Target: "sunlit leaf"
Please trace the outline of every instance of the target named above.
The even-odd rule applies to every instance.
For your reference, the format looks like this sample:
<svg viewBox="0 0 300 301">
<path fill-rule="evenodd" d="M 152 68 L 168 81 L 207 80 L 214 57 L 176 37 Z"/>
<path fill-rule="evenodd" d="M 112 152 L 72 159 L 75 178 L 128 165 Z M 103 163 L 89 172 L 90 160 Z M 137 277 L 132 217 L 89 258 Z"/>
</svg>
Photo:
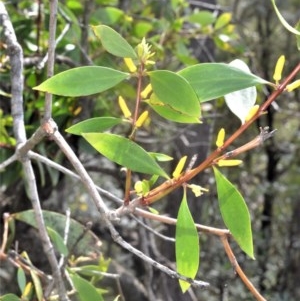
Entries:
<svg viewBox="0 0 300 301">
<path fill-rule="evenodd" d="M 66 128 L 66 132 L 77 135 L 81 135 L 82 133 L 101 132 L 107 130 L 112 127 L 123 122 L 124 120 L 120 118 L 110 117 L 94 117 L 96 118 L 87 119 L 72 126 L 67 129 Z"/>
<path fill-rule="evenodd" d="M 80 301 L 100 301 L 104 300 L 102 296 L 101 295 L 92 284 L 78 275 L 76 274 L 70 274 L 70 277 L 77 292 Z"/>
<path fill-rule="evenodd" d="M 186 192 L 184 189 L 184 194 L 179 210 L 177 218 L 176 229 L 176 234 L 175 236 L 176 240 L 175 244 L 176 256 L 176 260 L 177 272 L 189 278 L 194 279 L 197 273 L 199 266 L 200 258 L 199 260 L 200 253 L 200 249 L 198 233 L 188 206 L 186 196 Z M 179 279 L 180 287 L 184 293 L 190 287 L 190 283 Z"/>
<path fill-rule="evenodd" d="M 157 71 L 149 72 L 150 79 L 153 91 L 159 100 L 166 105 L 168 105 L 174 110 L 190 116 L 197 117 L 199 118 L 201 113 L 200 108 L 200 104 L 197 96 L 194 90 L 191 86 L 186 79 L 179 75 L 170 71 L 162 70 Z"/>
<path fill-rule="evenodd" d="M 105 67 L 97 66 L 87 66 L 70 69 L 57 74 L 32 89 L 59 95 L 66 96 L 82 96 L 89 95 L 101 92 L 111 88 L 115 86 L 122 81 L 129 77 L 129 74 L 113 69 Z"/>
<path fill-rule="evenodd" d="M 246 204 L 242 196 L 235 186 L 222 174 L 221 174 L 217 168 L 214 168 L 214 172 L 216 181 L 218 197 L 219 205 L 222 217 L 225 224 L 228 228 L 238 244 L 245 253 L 254 259 L 253 243 L 252 234 L 250 215 Z"/>
<path fill-rule="evenodd" d="M 259 77 L 255 75 L 241 70 L 233 66 L 227 64 L 221 63 L 204 63 L 192 66 L 191 66 L 184 69 L 179 72 L 180 75 L 187 79 L 187 80 L 195 90 L 201 102 L 212 100 L 225 95 L 229 93 L 243 89 L 260 84 L 270 84 L 270 83 Z"/>
<path fill-rule="evenodd" d="M 244 123 L 247 115 L 248 115 L 249 111 L 254 105 L 256 101 L 257 95 L 256 87 L 254 86 L 240 90 L 227 94 L 224 96 L 226 104 L 233 113 L 234 114 L 241 120 L 242 124 Z M 247 73 L 251 74 L 250 70 L 246 64 L 242 61 L 237 59 L 237 60 L 232 61 L 229 65 L 237 68 Z"/>
<path fill-rule="evenodd" d="M 222 13 L 217 19 L 214 27 L 215 30 L 218 30 L 224 27 L 229 24 L 230 20 L 231 22 L 232 14 L 228 12 L 224 12 L 226 13 Z"/>
<path fill-rule="evenodd" d="M 156 174 L 166 178 L 168 178 L 168 176 L 165 172 L 145 150 L 137 144 L 131 140 L 114 134 L 106 133 L 87 133 L 82 135 L 95 149 L 110 160 L 128 168 L 134 171 L 149 174 Z"/>
<path fill-rule="evenodd" d="M 72 254 L 83 255 L 88 255 L 91 253 L 100 253 L 99 247 L 101 244 L 100 240 L 90 231 L 86 229 L 87 228 L 71 218 L 67 244 L 68 249 L 72 251 Z M 63 237 L 66 225 L 67 220 L 66 216 L 59 213 L 43 210 L 43 216 L 46 226 L 50 227 L 56 231 L 59 235 Z M 24 222 L 36 228 L 38 227 L 33 210 L 28 210 L 11 215 L 16 219 L 20 221 Z"/>
<path fill-rule="evenodd" d="M 100 39 L 102 44 L 106 51 L 116 56 L 125 58 L 126 57 L 134 59 L 138 59 L 136 53 L 132 47 L 121 35 L 111 28 L 105 25 L 99 25 L 97 26 L 92 26 L 93 31 L 98 38 Z"/>
</svg>

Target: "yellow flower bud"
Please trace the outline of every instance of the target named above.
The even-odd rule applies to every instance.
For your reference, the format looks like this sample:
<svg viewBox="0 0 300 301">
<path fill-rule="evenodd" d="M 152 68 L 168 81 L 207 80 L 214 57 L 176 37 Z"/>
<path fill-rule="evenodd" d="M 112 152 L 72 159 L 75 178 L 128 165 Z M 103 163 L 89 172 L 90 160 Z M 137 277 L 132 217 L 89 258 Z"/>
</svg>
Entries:
<svg viewBox="0 0 300 301">
<path fill-rule="evenodd" d="M 187 157 L 188 156 L 185 156 L 181 158 L 178 163 L 172 175 L 173 175 L 174 178 L 179 178 L 180 175 L 182 171 L 186 161 Z"/>
<path fill-rule="evenodd" d="M 141 93 L 142 94 L 140 94 L 143 99 L 147 98 L 148 96 L 152 91 L 152 85 L 150 84 L 148 84 L 145 88 Z"/>
<path fill-rule="evenodd" d="M 285 56 L 283 55 L 281 55 L 277 61 L 274 73 L 273 78 L 277 84 L 281 79 L 282 73 L 282 72 L 285 62 Z"/>
<path fill-rule="evenodd" d="M 149 113 L 148 111 L 144 111 L 139 117 L 136 122 L 135 126 L 138 128 L 142 126 L 148 117 Z"/>
<path fill-rule="evenodd" d="M 228 166 L 226 167 L 233 166 L 237 166 L 243 163 L 243 161 L 241 160 L 222 160 L 222 159 L 218 161 L 217 164 L 218 166 L 223 167 Z"/>
<path fill-rule="evenodd" d="M 119 96 L 118 101 L 120 107 L 123 114 L 125 118 L 127 118 L 131 117 L 131 113 L 127 106 L 127 105 L 123 97 L 121 96 Z"/>
<path fill-rule="evenodd" d="M 124 61 L 127 67 L 131 73 L 133 73 L 137 71 L 137 67 L 136 66 L 131 58 L 124 58 Z"/>
<path fill-rule="evenodd" d="M 32 282 L 28 282 L 26 285 L 22 294 L 22 299 L 27 299 L 30 295 L 32 292 Z"/>
<path fill-rule="evenodd" d="M 247 121 L 251 119 L 257 112 L 259 109 L 259 105 L 254 105 L 249 111 L 245 119 L 245 121 Z"/>
<path fill-rule="evenodd" d="M 295 89 L 300 87 L 300 79 L 299 79 L 295 81 L 294 82 L 288 85 L 287 86 L 286 88 L 288 92 L 290 92 L 294 90 L 295 90 Z"/>
<path fill-rule="evenodd" d="M 200 186 L 201 185 L 190 184 L 188 185 L 187 185 L 192 191 L 196 197 L 198 197 L 202 195 L 204 191 L 205 192 L 208 192 L 209 190 Z"/>
<path fill-rule="evenodd" d="M 221 147 L 224 143 L 225 136 L 225 132 L 224 128 L 221 128 L 219 132 L 217 137 L 216 144 L 217 147 Z"/>
</svg>

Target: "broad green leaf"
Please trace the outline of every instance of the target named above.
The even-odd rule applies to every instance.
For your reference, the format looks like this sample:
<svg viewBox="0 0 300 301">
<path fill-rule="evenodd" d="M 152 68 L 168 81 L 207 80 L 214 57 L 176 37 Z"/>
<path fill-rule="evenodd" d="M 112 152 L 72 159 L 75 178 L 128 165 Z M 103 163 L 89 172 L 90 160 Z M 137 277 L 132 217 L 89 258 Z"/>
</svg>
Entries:
<svg viewBox="0 0 300 301">
<path fill-rule="evenodd" d="M 229 93 L 224 96 L 226 104 L 233 113 L 234 114 L 241 120 L 242 124 L 245 122 L 245 118 L 246 118 L 250 110 L 254 105 L 256 101 L 257 95 L 256 87 L 252 86 L 244 89 Z M 231 66 L 233 66 L 242 70 L 249 73 L 251 72 L 247 65 L 242 61 L 237 59 L 228 64 Z"/>
<path fill-rule="evenodd" d="M 7 295 L 0 296 L 0 301 L 20 301 L 20 298 L 17 296 L 13 294 L 5 294 Z"/>
<path fill-rule="evenodd" d="M 124 120 L 120 118 L 110 117 L 97 117 L 95 118 L 87 119 L 72 126 L 67 129 L 66 128 L 66 132 L 76 135 L 81 135 L 82 133 L 101 132 L 106 130 L 114 126 L 123 122 Z"/>
<path fill-rule="evenodd" d="M 200 249 L 198 233 L 188 206 L 187 201 L 186 194 L 186 190 L 184 190 L 184 194 L 179 210 L 177 218 L 176 228 L 176 232 L 175 236 L 176 240 L 175 244 L 177 272 L 189 278 L 194 279 L 197 273 L 199 267 L 200 257 Z M 183 292 L 187 291 L 190 286 L 190 283 L 179 279 L 179 283 Z"/>
<path fill-rule="evenodd" d="M 235 239 L 243 251 L 249 256 L 254 259 L 253 242 L 251 224 L 250 215 L 246 204 L 242 196 L 235 186 L 216 168 L 214 168 L 214 172 L 216 181 L 218 197 L 219 205 L 222 217 L 225 224 L 228 228 Z"/>
<path fill-rule="evenodd" d="M 80 301 L 100 301 L 104 300 L 100 293 L 98 293 L 97 289 L 89 282 L 76 274 L 70 274 L 70 277 L 77 292 Z"/>
<path fill-rule="evenodd" d="M 179 75 L 170 71 L 162 70 L 154 71 L 147 73 L 149 74 L 152 87 L 154 93 L 160 101 L 166 105 L 168 105 L 174 110 L 185 114 L 191 116 L 199 118 L 201 113 L 199 100 L 194 90 L 191 86 L 186 79 Z"/>
<path fill-rule="evenodd" d="M 201 102 L 209 101 L 210 100 L 215 99 L 229 93 L 260 84 L 268 84 L 270 83 L 261 78 L 255 75 L 241 70 L 235 67 L 222 63 L 204 63 L 188 67 L 180 71 L 179 74 L 185 78 L 195 90 Z"/>
<path fill-rule="evenodd" d="M 110 160 L 128 168 L 134 171 L 149 174 L 156 174 L 166 178 L 169 178 L 165 172 L 145 150 L 137 144 L 129 139 L 114 134 L 106 133 L 86 133 L 81 135 L 99 152 Z"/>
<path fill-rule="evenodd" d="M 300 35 L 300 31 L 293 27 L 289 24 L 288 23 L 281 14 L 276 5 L 275 0 L 271 0 L 272 3 L 275 11 L 280 21 L 285 28 L 292 33 L 296 35 Z"/>
<path fill-rule="evenodd" d="M 17 271 L 17 280 L 20 291 L 23 292 L 26 286 L 26 278 L 25 273 L 22 268 L 19 267 Z"/>
<path fill-rule="evenodd" d="M 155 94 L 152 94 L 150 98 L 147 102 L 154 111 L 158 114 L 164 118 L 175 122 L 182 123 L 200 123 L 199 116 L 192 116 L 182 112 L 175 109 L 171 106 L 160 101 Z"/>
<path fill-rule="evenodd" d="M 47 231 L 50 238 L 56 250 L 61 254 L 65 256 L 69 255 L 68 254 L 68 250 L 65 244 L 64 243 L 63 239 L 56 231 L 49 227 L 47 227 Z"/>
<path fill-rule="evenodd" d="M 94 19 L 97 23 L 100 19 L 103 24 L 110 25 L 114 24 L 120 21 L 120 20 L 124 15 L 124 11 L 121 10 L 115 7 L 106 7 L 98 9 L 92 14 L 91 19 L 92 20 Z"/>
<path fill-rule="evenodd" d="M 194 13 L 188 17 L 188 20 L 191 22 L 200 24 L 203 28 L 204 27 L 213 23 L 216 19 L 215 15 L 212 12 L 203 10 L 204 11 L 201 11 Z"/>
<path fill-rule="evenodd" d="M 95 35 L 100 39 L 102 44 L 106 51 L 116 56 L 124 58 L 128 58 L 137 59 L 137 56 L 135 51 L 132 47 L 121 35 L 111 28 L 105 25 L 99 25 L 97 26 L 92 26 L 92 29 Z"/>
<path fill-rule="evenodd" d="M 115 86 L 122 81 L 129 77 L 129 74 L 113 69 L 105 67 L 97 66 L 87 66 L 70 69 L 57 74 L 32 89 L 59 95 L 66 96 L 72 96 L 72 97 L 89 95 L 101 92 L 111 88 Z"/>
<path fill-rule="evenodd" d="M 72 254 L 77 255 L 85 255 L 87 256 L 92 253 L 100 253 L 99 247 L 101 244 L 100 240 L 90 231 L 86 229 L 87 228 L 71 218 L 67 244 L 68 249 Z M 58 213 L 49 211 L 43 210 L 43 216 L 46 226 L 50 227 L 56 231 L 62 237 L 63 237 L 66 224 L 66 216 Z M 28 210 L 11 215 L 16 219 L 23 222 L 27 223 L 33 227 L 37 228 L 37 224 L 35 219 L 34 210 Z"/>
</svg>

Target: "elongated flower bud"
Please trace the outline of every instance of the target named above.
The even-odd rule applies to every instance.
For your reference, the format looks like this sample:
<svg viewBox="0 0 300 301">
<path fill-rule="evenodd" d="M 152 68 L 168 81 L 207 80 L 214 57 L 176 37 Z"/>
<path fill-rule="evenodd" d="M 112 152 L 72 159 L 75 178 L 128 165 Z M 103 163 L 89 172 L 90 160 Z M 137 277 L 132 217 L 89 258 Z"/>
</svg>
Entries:
<svg viewBox="0 0 300 301">
<path fill-rule="evenodd" d="M 221 160 L 223 159 L 219 160 L 217 164 L 218 164 L 218 166 L 222 167 L 226 166 L 230 167 L 228 166 L 237 166 L 243 163 L 243 161 L 241 160 Z"/>
<path fill-rule="evenodd" d="M 148 111 L 144 111 L 139 117 L 136 122 L 135 126 L 138 128 L 142 126 L 148 117 L 149 113 Z"/>
<path fill-rule="evenodd" d="M 131 58 L 124 58 L 124 61 L 128 69 L 131 73 L 133 73 L 137 71 L 137 67 L 136 66 Z"/>
<path fill-rule="evenodd" d="M 173 175 L 174 178 L 179 178 L 180 175 L 182 171 L 186 161 L 187 157 L 188 156 L 185 156 L 181 158 L 178 163 L 172 175 Z"/>
<path fill-rule="evenodd" d="M 249 111 L 247 117 L 246 115 L 245 121 L 247 121 L 251 119 L 257 112 L 259 109 L 259 105 L 254 105 Z"/>
<path fill-rule="evenodd" d="M 285 63 L 285 56 L 283 55 L 281 55 L 277 61 L 274 73 L 273 78 L 277 84 L 281 79 L 282 75 L 282 71 Z"/>
<path fill-rule="evenodd" d="M 288 92 L 290 92 L 294 90 L 295 90 L 295 89 L 300 87 L 300 79 L 299 79 L 295 81 L 294 82 L 288 85 L 287 86 L 286 88 Z"/>
<path fill-rule="evenodd" d="M 140 94 L 143 99 L 147 98 L 148 96 L 152 91 L 152 85 L 150 84 L 148 84 L 145 88 L 141 93 L 142 94 Z"/>
<path fill-rule="evenodd" d="M 131 113 L 123 97 L 121 96 L 119 96 L 118 101 L 120 108 L 125 118 L 127 118 L 131 117 Z"/>
<path fill-rule="evenodd" d="M 225 136 L 225 132 L 224 128 L 221 128 L 219 132 L 217 137 L 216 144 L 217 147 L 221 147 L 224 143 Z"/>
</svg>

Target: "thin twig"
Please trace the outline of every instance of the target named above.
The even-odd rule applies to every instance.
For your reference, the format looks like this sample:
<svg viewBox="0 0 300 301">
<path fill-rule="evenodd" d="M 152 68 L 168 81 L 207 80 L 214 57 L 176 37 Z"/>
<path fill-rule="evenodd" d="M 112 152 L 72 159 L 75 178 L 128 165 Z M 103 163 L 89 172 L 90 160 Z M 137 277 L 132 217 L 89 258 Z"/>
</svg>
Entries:
<svg viewBox="0 0 300 301">
<path fill-rule="evenodd" d="M 258 301 L 266 301 L 266 300 L 257 290 L 245 274 L 239 265 L 233 252 L 229 244 L 228 240 L 228 236 L 224 235 L 220 237 L 224 247 L 226 253 L 234 269 L 237 273 L 246 286 L 249 290 L 255 297 Z"/>
</svg>

